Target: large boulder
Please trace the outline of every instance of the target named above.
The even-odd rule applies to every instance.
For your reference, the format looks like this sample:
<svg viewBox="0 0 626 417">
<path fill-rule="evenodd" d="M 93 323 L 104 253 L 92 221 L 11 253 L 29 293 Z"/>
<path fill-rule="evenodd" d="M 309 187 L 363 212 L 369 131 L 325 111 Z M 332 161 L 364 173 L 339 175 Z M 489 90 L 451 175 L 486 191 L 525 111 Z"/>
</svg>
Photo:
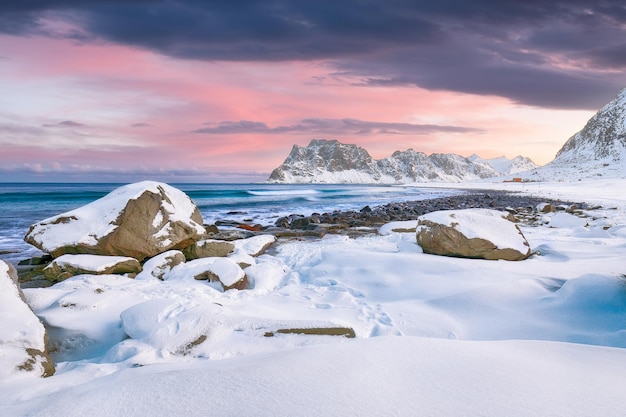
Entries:
<svg viewBox="0 0 626 417">
<path fill-rule="evenodd" d="M 42 271 L 45 278 L 51 281 L 60 281 L 76 275 L 85 274 L 99 275 L 112 274 L 136 274 L 141 272 L 142 268 L 139 262 L 134 258 L 119 256 L 91 255 L 85 254 L 71 255 L 63 255 L 55 259 Z"/>
<path fill-rule="evenodd" d="M 41 322 L 26 303 L 24 295 L 19 287 L 17 273 L 13 265 L 0 260 L 0 316 L 3 322 L 0 328 L 0 379 L 4 380 L 19 373 L 27 373 L 39 376 L 50 376 L 56 371 L 46 349 L 47 335 L 46 330 Z"/>
<path fill-rule="evenodd" d="M 417 241 L 425 253 L 455 257 L 488 259 L 521 260 L 528 258 L 531 254 L 530 246 L 517 225 L 508 218 L 509 213 L 486 209 L 467 209 L 465 210 L 448 210 L 432 212 L 419 217 L 416 232 Z"/>
<path fill-rule="evenodd" d="M 202 217 L 196 205 L 182 191 L 163 183 L 145 181 L 120 187 L 102 198 L 82 207 L 44 220 L 31 226 L 23 240 L 56 257 L 66 254 L 87 254 L 121 256 L 127 256 L 142 260 L 172 249 L 181 249 L 202 238 L 205 233 Z"/>
</svg>

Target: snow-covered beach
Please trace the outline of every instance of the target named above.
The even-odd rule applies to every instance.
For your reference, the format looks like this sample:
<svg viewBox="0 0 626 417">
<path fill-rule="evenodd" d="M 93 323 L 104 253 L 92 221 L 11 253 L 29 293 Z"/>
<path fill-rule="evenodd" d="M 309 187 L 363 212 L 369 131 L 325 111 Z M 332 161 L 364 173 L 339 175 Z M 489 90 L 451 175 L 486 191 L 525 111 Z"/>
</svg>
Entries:
<svg viewBox="0 0 626 417">
<path fill-rule="evenodd" d="M 137 279 L 108 275 L 80 275 L 47 288 L 23 290 L 34 312 L 48 324 L 51 339 L 57 340 L 56 375 L 44 379 L 5 370 L 0 385 L 0 413 L 4 416 L 91 416 L 319 415 L 622 416 L 626 401 L 620 390 L 626 379 L 626 207 L 625 179 L 552 183 L 485 183 L 448 185 L 460 189 L 502 189 L 552 199 L 584 201 L 594 206 L 581 218 L 564 212 L 546 213 L 543 226 L 520 226 L 535 255 L 518 262 L 454 258 L 423 254 L 412 232 L 393 232 L 393 228 L 409 228 L 417 222 L 383 226 L 380 234 L 351 238 L 345 235 L 329 235 L 321 239 L 282 243 L 269 254 L 262 255 L 245 271 L 254 284 L 246 291 L 222 291 L 187 276 L 169 280 Z M 354 329 L 357 338 L 295 334 L 265 334 L 279 329 L 304 326 L 344 326 Z M 197 344 L 198 335 L 209 335 Z"/>
</svg>

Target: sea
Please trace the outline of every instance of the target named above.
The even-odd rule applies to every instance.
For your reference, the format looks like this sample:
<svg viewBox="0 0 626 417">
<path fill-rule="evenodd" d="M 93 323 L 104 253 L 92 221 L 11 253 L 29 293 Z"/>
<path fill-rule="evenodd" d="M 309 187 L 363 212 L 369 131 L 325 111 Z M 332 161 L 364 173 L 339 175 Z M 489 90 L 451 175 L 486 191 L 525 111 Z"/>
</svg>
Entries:
<svg viewBox="0 0 626 417">
<path fill-rule="evenodd" d="M 440 188 L 424 188 L 409 186 L 298 184 L 265 184 L 261 183 L 239 184 L 172 184 L 171 185 L 185 192 L 196 204 L 202 213 L 205 224 L 212 224 L 219 220 L 241 221 L 264 225 L 272 225 L 280 217 L 292 214 L 310 215 L 315 212 L 322 213 L 338 210 L 359 210 L 368 205 L 372 207 L 392 202 L 413 201 L 455 195 L 462 191 Z M 118 183 L 0 183 L 0 259 L 16 263 L 23 259 L 41 255 L 41 251 L 22 241 L 31 224 L 74 209 L 99 199 L 111 191 L 123 185 Z"/>
</svg>

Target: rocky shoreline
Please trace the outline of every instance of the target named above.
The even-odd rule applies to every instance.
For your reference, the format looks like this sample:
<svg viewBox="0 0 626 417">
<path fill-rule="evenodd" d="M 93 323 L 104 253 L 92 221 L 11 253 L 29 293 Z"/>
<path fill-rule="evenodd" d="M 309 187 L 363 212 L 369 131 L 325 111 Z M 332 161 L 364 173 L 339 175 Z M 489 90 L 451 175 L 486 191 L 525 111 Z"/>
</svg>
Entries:
<svg viewBox="0 0 626 417">
<path fill-rule="evenodd" d="M 358 211 L 335 211 L 328 213 L 314 213 L 309 216 L 297 214 L 279 218 L 274 225 L 267 226 L 227 220 L 218 220 L 213 239 L 233 240 L 248 237 L 260 233 L 272 234 L 279 238 L 302 237 L 323 237 L 326 233 L 345 234 L 356 236 L 371 233 L 376 233 L 379 227 L 390 222 L 415 220 L 420 216 L 433 211 L 474 208 L 485 208 L 510 212 L 520 221 L 526 224 L 535 224 L 541 220 L 541 212 L 538 208 L 541 204 L 543 212 L 561 210 L 580 214 L 582 210 L 590 208 L 587 203 L 556 200 L 527 196 L 505 191 L 486 191 L 482 192 L 470 192 L 459 195 L 424 200 L 390 203 L 374 207 L 366 206 Z M 222 231 L 216 230 L 224 227 L 231 229 Z"/>
<path fill-rule="evenodd" d="M 277 219 L 274 224 L 268 225 L 255 224 L 227 219 L 218 220 L 214 225 L 205 225 L 208 239 L 221 241 L 234 241 L 260 235 L 272 235 L 277 238 L 276 243 L 269 251 L 274 251 L 280 243 L 296 239 L 312 239 L 321 238 L 328 234 L 340 234 L 354 237 L 377 234 L 379 227 L 389 222 L 414 220 L 427 213 L 442 210 L 477 208 L 486 208 L 510 212 L 519 221 L 525 224 L 536 225 L 541 224 L 542 212 L 561 210 L 576 214 L 582 215 L 582 210 L 589 208 L 585 202 L 572 202 L 533 197 L 505 191 L 466 192 L 459 195 L 424 200 L 390 203 L 374 207 L 366 206 L 359 210 L 343 211 L 335 211 L 327 213 L 314 213 L 309 216 L 295 214 Z M 20 284 L 23 288 L 48 286 L 53 284 L 42 276 L 42 269 L 53 259 L 48 254 L 40 258 L 25 259 L 17 265 Z"/>
</svg>

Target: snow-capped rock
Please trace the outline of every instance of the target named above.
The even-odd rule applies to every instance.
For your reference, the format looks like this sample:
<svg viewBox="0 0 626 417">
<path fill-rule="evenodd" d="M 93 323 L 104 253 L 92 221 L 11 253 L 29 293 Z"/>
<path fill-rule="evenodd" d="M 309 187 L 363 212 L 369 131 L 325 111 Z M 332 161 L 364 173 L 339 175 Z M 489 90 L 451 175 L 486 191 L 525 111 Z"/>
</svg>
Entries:
<svg viewBox="0 0 626 417">
<path fill-rule="evenodd" d="M 80 254 L 76 255 L 66 254 L 55 259 L 47 266 L 43 270 L 43 274 L 45 278 L 51 281 L 60 281 L 76 275 L 85 274 L 101 275 L 112 274 L 124 274 L 128 273 L 135 274 L 141 272 L 142 268 L 139 262 L 135 259 L 130 257 Z"/>
<path fill-rule="evenodd" d="M 44 220 L 31 226 L 24 240 L 55 257 L 65 254 L 83 254 L 127 256 L 141 260 L 169 250 L 183 248 L 200 239 L 205 232 L 202 217 L 197 207 L 182 191 L 163 183 L 145 181 L 120 187 L 102 198 L 82 207 Z"/>
<path fill-rule="evenodd" d="M 17 373 L 29 373 L 36 376 L 50 376 L 56 371 L 46 349 L 47 334 L 43 325 L 27 304 L 18 284 L 17 272 L 11 264 L 0 260 L 0 316 L 3 322 L 0 328 L 0 380 Z"/>
<path fill-rule="evenodd" d="M 373 183 L 386 184 L 424 182 L 454 182 L 469 181 L 498 176 L 502 173 L 487 162 L 473 160 L 454 154 L 444 154 L 438 153 L 427 156 L 426 154 L 409 149 L 405 151 L 397 151 L 387 158 L 374 160 L 365 149 L 354 145 L 342 144 L 335 140 L 319 140 L 313 140 L 306 148 L 295 145 L 284 163 L 273 171 L 268 180 L 269 182 L 288 183 Z M 510 165 L 521 166 L 528 158 L 512 161 Z"/>
<path fill-rule="evenodd" d="M 200 258 L 213 257 L 225 257 L 235 249 L 235 245 L 232 243 L 227 241 L 212 239 L 205 239 L 193 243 L 183 250 L 183 252 L 187 260 L 192 260 Z"/>
<path fill-rule="evenodd" d="M 138 280 L 151 279 L 156 278 L 162 280 L 164 275 L 170 271 L 174 267 L 185 262 L 186 258 L 182 251 L 175 250 L 171 250 L 160 254 L 146 261 L 143 266 L 143 270 L 134 278 Z"/>
<path fill-rule="evenodd" d="M 233 241 L 234 247 L 241 249 L 246 253 L 251 256 L 256 257 L 261 255 L 272 245 L 276 242 L 276 237 L 273 235 L 258 235 L 246 239 L 242 239 Z"/>
<path fill-rule="evenodd" d="M 184 280 L 188 279 L 203 280 L 207 280 L 210 282 L 219 282 L 220 288 L 225 291 L 231 289 L 246 289 L 248 281 L 245 274 L 241 267 L 233 260 L 229 258 L 217 257 L 212 257 L 208 258 L 201 258 L 180 264 L 172 268 L 170 272 L 163 275 L 163 280 Z"/>
<path fill-rule="evenodd" d="M 520 230 L 513 222 L 507 219 L 508 213 L 486 209 L 466 209 L 464 210 L 447 210 L 432 212 L 419 217 L 416 232 L 417 241 L 425 253 L 448 256 L 468 258 L 480 258 L 492 260 L 502 259 L 507 260 L 522 260 L 530 256 L 530 246 Z"/>
</svg>

